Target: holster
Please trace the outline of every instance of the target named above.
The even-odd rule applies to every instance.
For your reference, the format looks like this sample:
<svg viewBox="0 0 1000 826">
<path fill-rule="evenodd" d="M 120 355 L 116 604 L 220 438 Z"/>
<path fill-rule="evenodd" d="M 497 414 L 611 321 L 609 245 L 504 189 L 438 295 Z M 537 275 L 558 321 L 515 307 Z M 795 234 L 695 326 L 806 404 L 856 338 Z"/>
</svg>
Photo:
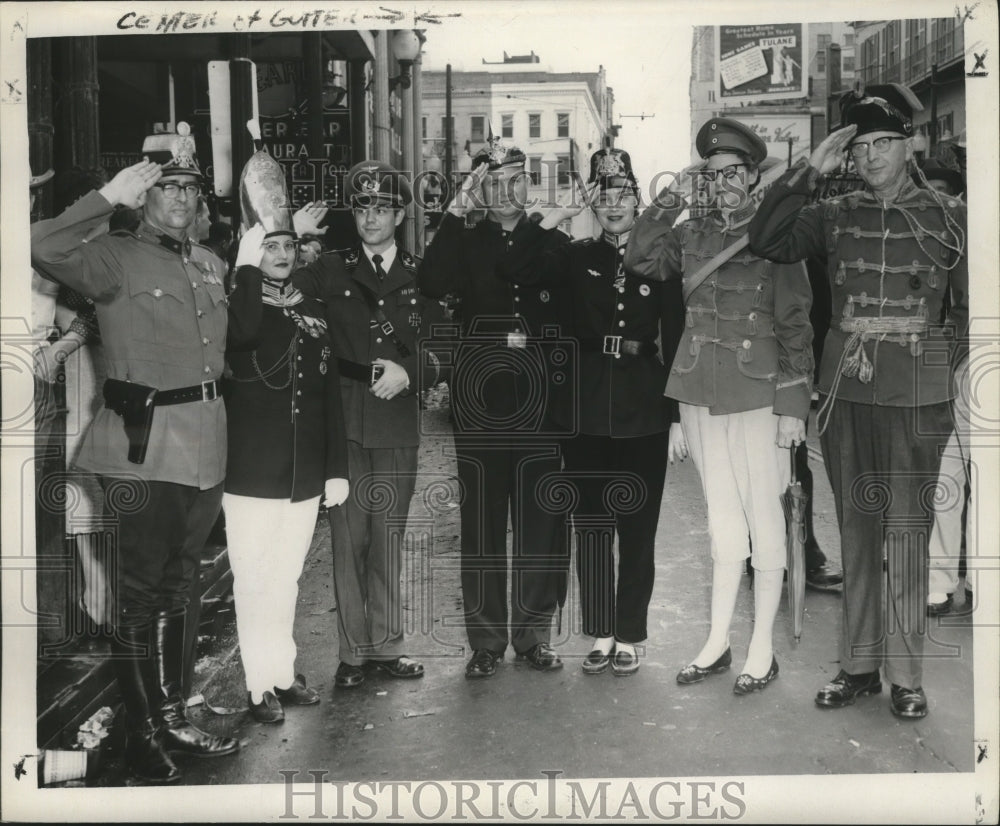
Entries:
<svg viewBox="0 0 1000 826">
<path fill-rule="evenodd" d="M 156 388 L 117 379 L 107 379 L 103 386 L 104 406 L 112 410 L 123 418 L 124 426 L 129 445 L 128 452 L 128 461 L 139 465 L 144 462 L 148 445 L 155 406 Z"/>
</svg>

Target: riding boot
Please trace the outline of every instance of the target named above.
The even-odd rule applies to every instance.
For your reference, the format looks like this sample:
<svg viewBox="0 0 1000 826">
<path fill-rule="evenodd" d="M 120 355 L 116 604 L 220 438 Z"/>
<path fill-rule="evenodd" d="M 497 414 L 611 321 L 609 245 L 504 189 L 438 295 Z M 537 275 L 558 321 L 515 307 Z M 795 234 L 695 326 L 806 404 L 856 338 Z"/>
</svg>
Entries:
<svg viewBox="0 0 1000 826">
<path fill-rule="evenodd" d="M 126 743 L 124 761 L 130 772 L 140 779 L 156 783 L 171 783 L 180 779 L 181 774 L 164 748 L 163 732 L 151 711 L 147 689 L 155 684 L 155 678 L 150 629 L 148 625 L 140 627 L 118 627 L 111 640 L 112 662 L 126 715 Z"/>
<path fill-rule="evenodd" d="M 170 752 L 180 752 L 197 757 L 212 757 L 231 754 L 239 748 L 238 740 L 209 734 L 201 730 L 186 719 L 186 704 L 182 689 L 182 678 L 184 666 L 185 609 L 173 611 L 161 611 L 155 616 L 153 628 L 153 641 L 158 681 L 157 711 L 164 731 L 164 745 Z"/>
</svg>

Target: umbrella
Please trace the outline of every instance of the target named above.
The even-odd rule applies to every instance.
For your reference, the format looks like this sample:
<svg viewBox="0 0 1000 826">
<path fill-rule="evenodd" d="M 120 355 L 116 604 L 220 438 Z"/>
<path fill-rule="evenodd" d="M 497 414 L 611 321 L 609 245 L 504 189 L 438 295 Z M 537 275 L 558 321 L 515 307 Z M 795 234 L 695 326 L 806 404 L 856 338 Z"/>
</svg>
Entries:
<svg viewBox="0 0 1000 826">
<path fill-rule="evenodd" d="M 795 446 L 790 447 L 791 480 L 785 492 L 779 498 L 786 518 L 786 541 L 789 605 L 791 615 L 793 619 L 793 629 L 796 642 L 801 640 L 803 622 L 806 569 L 804 549 L 806 539 L 805 512 L 808 499 L 796 477 L 795 462 Z"/>
</svg>

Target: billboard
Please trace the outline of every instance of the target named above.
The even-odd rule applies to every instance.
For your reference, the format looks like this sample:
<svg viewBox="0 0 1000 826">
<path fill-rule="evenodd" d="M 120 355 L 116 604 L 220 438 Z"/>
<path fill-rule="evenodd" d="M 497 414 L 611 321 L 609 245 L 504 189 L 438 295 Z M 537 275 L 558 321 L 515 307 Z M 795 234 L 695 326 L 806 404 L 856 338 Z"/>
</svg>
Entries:
<svg viewBox="0 0 1000 826">
<path fill-rule="evenodd" d="M 739 121 L 751 129 L 767 146 L 768 156 L 786 162 L 789 157 L 789 143 L 791 143 L 791 155 L 794 161 L 803 155 L 808 156 L 811 151 L 811 117 L 808 112 L 782 113 L 745 114 L 738 110 L 725 110 L 724 114 L 731 119 Z"/>
<path fill-rule="evenodd" d="M 797 98 L 808 96 L 808 57 L 805 39 L 806 28 L 802 23 L 756 25 L 718 26 L 715 40 L 717 47 L 716 63 L 719 72 L 718 99 L 748 101 Z"/>
</svg>

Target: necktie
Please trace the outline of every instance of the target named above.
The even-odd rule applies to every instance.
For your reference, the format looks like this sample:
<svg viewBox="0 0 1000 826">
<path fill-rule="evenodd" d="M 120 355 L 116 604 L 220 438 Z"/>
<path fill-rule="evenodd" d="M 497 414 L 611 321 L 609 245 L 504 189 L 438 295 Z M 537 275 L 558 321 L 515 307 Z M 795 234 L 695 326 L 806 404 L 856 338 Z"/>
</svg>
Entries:
<svg viewBox="0 0 1000 826">
<path fill-rule="evenodd" d="M 376 274 L 380 282 L 384 279 L 386 273 L 382 266 L 383 257 L 376 253 L 372 258 Z"/>
</svg>

